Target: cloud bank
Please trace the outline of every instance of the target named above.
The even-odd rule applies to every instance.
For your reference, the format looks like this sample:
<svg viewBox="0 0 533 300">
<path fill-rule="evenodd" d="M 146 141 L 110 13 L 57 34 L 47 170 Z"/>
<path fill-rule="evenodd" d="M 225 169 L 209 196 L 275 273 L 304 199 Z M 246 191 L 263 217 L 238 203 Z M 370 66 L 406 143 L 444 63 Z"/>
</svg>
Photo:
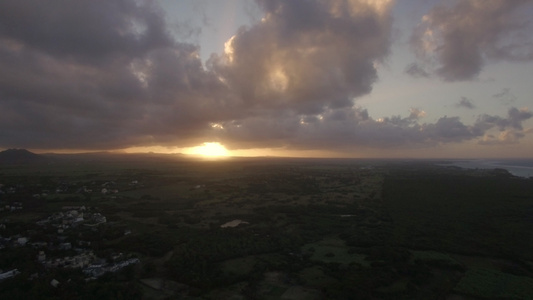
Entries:
<svg viewBox="0 0 533 300">
<path fill-rule="evenodd" d="M 161 10 L 147 2 L 139 5 L 134 1 L 1 1 L 0 7 L 0 126 L 5 129 L 0 135 L 4 147 L 110 149 L 136 145 L 163 144 L 181 139 L 194 139 L 208 122 L 223 117 L 229 110 L 224 98 L 226 89 L 213 74 L 205 71 L 199 58 L 197 46 L 178 42 L 171 36 Z"/>
<path fill-rule="evenodd" d="M 445 81 L 458 81 L 475 79 L 488 61 L 533 61 L 533 39 L 530 34 L 533 29 L 531 22 L 531 8 L 533 1 L 529 0 L 513 0 L 509 1 L 493 0 L 463 0 L 454 2 L 453 6 L 443 5 L 438 5 L 423 17 L 422 21 L 414 31 L 410 41 L 419 58 L 427 65 L 435 68 L 434 72 Z M 413 76 L 419 74 L 420 67 L 415 69 L 414 65 L 406 70 L 412 70 Z M 448 4 L 453 1 L 441 1 Z"/>
<path fill-rule="evenodd" d="M 378 77 L 376 65 L 388 58 L 392 39 L 392 1 L 384 0 L 256 0 L 264 15 L 260 22 L 240 29 L 226 44 L 225 53 L 213 54 L 204 66 L 199 56 L 199 46 L 178 41 L 165 20 L 163 11 L 152 2 L 119 0 L 51 1 L 25 1 L 7 0 L 0 2 L 0 129 L 0 147 L 44 149 L 94 149 L 105 150 L 144 146 L 193 146 L 208 141 L 221 141 L 231 149 L 284 147 L 290 149 L 348 149 L 360 147 L 377 147 L 424 146 L 478 139 L 485 144 L 516 142 L 527 133 L 521 123 L 532 117 L 530 111 L 511 108 L 507 117 L 482 115 L 474 124 L 464 124 L 458 117 L 442 117 L 434 123 L 423 123 L 425 112 L 412 108 L 406 117 L 398 116 L 374 119 L 367 110 L 357 105 L 357 98 L 370 92 Z M 465 71 L 457 70 L 455 60 L 447 60 L 448 54 L 439 54 L 441 65 L 438 76 L 461 79 L 476 75 L 483 64 L 467 66 Z M 479 52 L 504 59 L 529 59 L 520 52 L 477 41 L 492 51 Z M 441 24 L 451 9 L 443 7 L 429 14 L 428 29 Z M 496 36 L 513 31 L 519 23 L 508 21 L 492 29 Z M 406 72 L 423 77 L 430 76 L 421 65 L 414 65 Z M 510 12 L 519 5 L 494 4 L 491 11 Z M 504 138 L 491 135 L 494 131 L 508 134 Z M 443 51 L 453 56 L 455 52 L 444 47 Z"/>
<path fill-rule="evenodd" d="M 433 146 L 446 143 L 456 143 L 478 139 L 484 141 L 491 139 L 492 133 L 506 134 L 512 134 L 514 139 L 498 139 L 498 144 L 516 143 L 520 137 L 524 137 L 527 132 L 522 126 L 522 122 L 531 118 L 533 114 L 525 108 L 521 110 L 514 108 L 509 109 L 507 117 L 483 114 L 472 124 L 465 124 L 457 117 L 441 117 L 434 123 L 422 122 L 426 113 L 417 109 L 412 109 L 407 117 L 396 116 L 377 119 L 372 119 L 366 109 L 358 108 L 328 110 L 317 116 L 305 116 L 294 114 L 289 114 L 278 116 L 265 116 L 238 121 L 233 121 L 220 124 L 221 134 L 225 134 L 224 140 L 232 141 L 236 144 L 249 143 L 265 147 L 272 146 L 284 146 L 291 149 L 340 149 L 347 150 L 355 146 L 376 147 L 403 147 L 407 145 L 414 147 Z M 490 144 L 482 141 L 482 144 Z"/>
</svg>

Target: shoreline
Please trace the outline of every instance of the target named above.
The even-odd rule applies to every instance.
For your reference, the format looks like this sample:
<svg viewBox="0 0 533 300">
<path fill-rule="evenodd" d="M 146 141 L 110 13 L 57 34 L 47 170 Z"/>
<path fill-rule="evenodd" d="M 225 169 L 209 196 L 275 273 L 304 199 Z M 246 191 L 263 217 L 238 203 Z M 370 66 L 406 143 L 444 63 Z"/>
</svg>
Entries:
<svg viewBox="0 0 533 300">
<path fill-rule="evenodd" d="M 529 178 L 533 177 L 533 160 L 494 160 L 476 159 L 471 160 L 450 160 L 448 164 L 441 164 L 444 165 L 454 166 L 466 169 L 505 169 L 514 176 L 525 178 Z"/>
</svg>

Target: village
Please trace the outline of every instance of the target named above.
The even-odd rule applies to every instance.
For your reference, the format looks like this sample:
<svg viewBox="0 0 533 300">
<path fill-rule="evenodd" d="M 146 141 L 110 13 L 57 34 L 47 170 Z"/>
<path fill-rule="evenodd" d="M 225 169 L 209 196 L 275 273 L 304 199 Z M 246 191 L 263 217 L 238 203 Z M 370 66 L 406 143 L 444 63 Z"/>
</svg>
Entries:
<svg viewBox="0 0 533 300">
<path fill-rule="evenodd" d="M 29 205 L 35 205 L 35 201 L 42 201 L 51 195 L 48 188 L 36 193 L 30 194 L 36 190 L 34 186 L 19 183 L 10 185 L 0 184 L 0 250 L 7 251 L 19 251 L 27 249 L 36 254 L 31 261 L 38 266 L 33 269 L 40 270 L 30 274 L 21 270 L 23 266 L 12 265 L 12 269 L 4 270 L 0 269 L 0 281 L 17 276 L 29 275 L 27 279 L 34 279 L 46 273 L 52 273 L 58 269 L 80 269 L 85 275 L 87 280 L 92 280 L 108 272 L 116 272 L 130 265 L 138 264 L 140 260 L 130 254 L 114 253 L 107 258 L 99 257 L 93 251 L 94 236 L 98 236 L 98 232 L 102 230 L 101 226 L 114 226 L 107 222 L 106 217 L 99 212 L 97 207 L 77 206 L 63 206 L 57 211 L 33 223 L 21 224 L 15 220 L 25 212 L 25 202 Z M 104 182 L 98 191 L 102 196 L 119 192 L 111 187 L 115 183 Z M 67 193 L 75 184 L 63 184 L 54 190 L 53 194 Z M 87 195 L 92 193 L 92 189 L 82 185 L 75 193 Z M 54 279 L 49 283 L 56 288 L 61 283 Z M 131 230 L 124 230 L 124 235 L 130 234 Z M 24 200 L 12 201 L 12 199 L 26 199 Z M 87 241 L 83 237 L 88 237 Z"/>
</svg>

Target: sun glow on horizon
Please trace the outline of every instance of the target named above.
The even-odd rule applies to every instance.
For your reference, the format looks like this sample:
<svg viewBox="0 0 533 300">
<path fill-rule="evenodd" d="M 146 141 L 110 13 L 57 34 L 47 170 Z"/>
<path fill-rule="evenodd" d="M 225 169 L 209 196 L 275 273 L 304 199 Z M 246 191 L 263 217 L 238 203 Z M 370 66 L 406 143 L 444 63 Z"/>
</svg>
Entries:
<svg viewBox="0 0 533 300">
<path fill-rule="evenodd" d="M 228 151 L 224 146 L 217 142 L 206 142 L 202 144 L 204 145 L 189 148 L 184 151 L 185 154 L 199 155 L 211 157 L 224 157 L 229 155 Z"/>
</svg>

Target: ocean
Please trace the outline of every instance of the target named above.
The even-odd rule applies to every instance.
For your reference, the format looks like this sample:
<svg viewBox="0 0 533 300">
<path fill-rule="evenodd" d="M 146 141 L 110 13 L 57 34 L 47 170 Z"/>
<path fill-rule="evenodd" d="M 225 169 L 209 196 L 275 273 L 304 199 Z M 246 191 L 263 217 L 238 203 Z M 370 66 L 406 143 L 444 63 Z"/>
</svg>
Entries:
<svg viewBox="0 0 533 300">
<path fill-rule="evenodd" d="M 533 159 L 476 159 L 472 160 L 451 160 L 450 165 L 456 166 L 461 168 L 474 169 L 494 169 L 498 168 L 507 170 L 509 172 L 513 175 L 518 177 L 522 177 L 526 178 L 533 177 Z"/>
</svg>

